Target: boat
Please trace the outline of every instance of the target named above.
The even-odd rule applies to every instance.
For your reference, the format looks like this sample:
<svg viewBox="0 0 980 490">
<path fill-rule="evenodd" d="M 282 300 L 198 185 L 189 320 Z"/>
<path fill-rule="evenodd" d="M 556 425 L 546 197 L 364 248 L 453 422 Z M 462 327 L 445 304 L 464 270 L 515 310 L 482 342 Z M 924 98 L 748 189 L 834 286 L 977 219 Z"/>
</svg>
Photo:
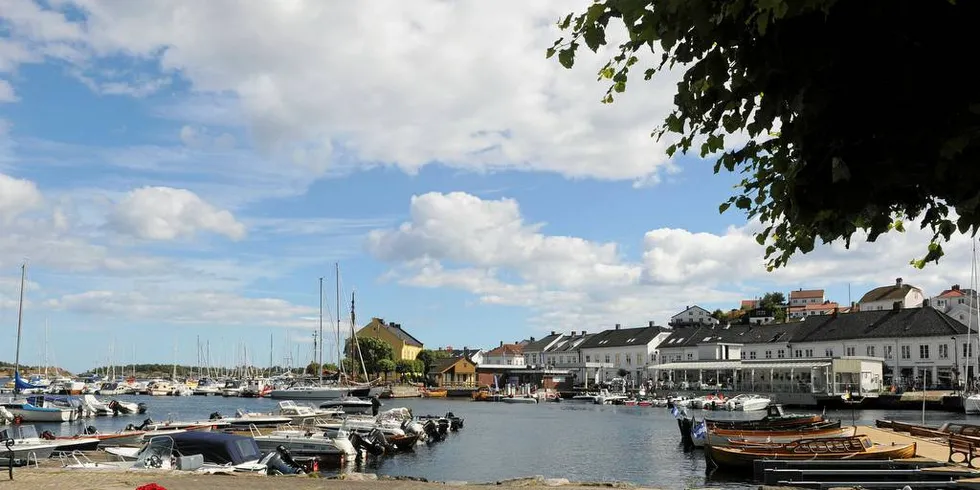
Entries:
<svg viewBox="0 0 980 490">
<path fill-rule="evenodd" d="M 251 437 L 241 436 L 217 432 L 208 432 L 188 431 L 165 436 L 172 439 L 174 443 L 174 448 L 178 453 L 191 455 L 200 454 L 203 458 L 205 464 L 216 465 L 239 472 L 264 472 L 266 469 L 265 465 L 258 464 L 261 454 L 258 445 Z"/>
<path fill-rule="evenodd" d="M 974 437 L 980 437 L 980 425 L 958 423 L 956 422 L 948 422 L 938 427 L 914 424 L 896 421 L 878 419 L 875 422 L 877 428 L 886 428 L 898 432 L 908 432 L 911 436 L 930 437 L 947 437 L 951 435 L 958 435 Z"/>
<path fill-rule="evenodd" d="M 228 380 L 222 388 L 221 391 L 221 395 L 224 397 L 239 397 L 241 394 L 244 387 L 242 382 L 238 380 Z"/>
<path fill-rule="evenodd" d="M 105 382 L 101 383 L 98 389 L 94 391 L 94 394 L 102 396 L 108 396 L 125 394 L 126 389 L 118 383 L 114 382 Z"/>
<path fill-rule="evenodd" d="M 25 399 L 9 400 L 0 404 L 11 414 L 14 421 L 33 423 L 56 422 L 54 423 L 68 422 L 76 419 L 78 414 L 78 407 L 69 405 L 73 402 L 63 398 L 56 404 L 53 399 L 45 395 L 33 395 Z"/>
<path fill-rule="evenodd" d="M 39 444 L 50 443 L 56 446 L 54 451 L 91 450 L 97 449 L 99 442 L 97 438 L 83 436 L 66 438 L 59 438 L 49 431 L 43 431 L 39 435 L 34 425 L 21 425 L 16 428 L 18 433 L 14 440 L 22 441 L 32 444 Z"/>
<path fill-rule="evenodd" d="M 306 419 L 320 417 L 330 417 L 343 415 L 345 411 L 338 409 L 323 409 L 315 408 L 309 405 L 301 405 L 291 400 L 286 400 L 278 403 L 279 410 L 278 415 L 292 419 L 293 422 L 298 422 Z"/>
<path fill-rule="evenodd" d="M 225 473 L 244 472 L 264 474 L 272 474 L 269 464 L 269 457 L 272 453 L 262 456 L 255 441 L 248 437 L 217 433 L 186 432 L 165 436 L 157 436 L 150 438 L 141 448 L 110 448 L 106 451 L 121 458 L 122 461 L 93 463 L 79 453 L 72 453 L 68 458 L 72 463 L 63 465 L 65 469 L 106 470 L 175 470 L 192 471 L 200 473 Z"/>
<path fill-rule="evenodd" d="M 706 435 L 705 444 L 715 446 L 723 446 L 738 445 L 742 443 L 774 443 L 785 444 L 801 439 L 812 439 L 831 438 L 852 437 L 856 436 L 857 428 L 851 425 L 850 427 L 809 430 L 789 431 L 734 430 L 728 429 L 722 429 L 708 430 Z"/>
<path fill-rule="evenodd" d="M 714 428 L 743 429 L 772 430 L 800 428 L 822 423 L 826 422 L 822 415 L 799 414 L 785 414 L 782 409 L 782 405 L 770 405 L 767 409 L 767 413 L 765 417 L 755 420 L 729 420 L 707 419 L 706 423 L 709 429 Z"/>
<path fill-rule="evenodd" d="M 971 394 L 963 397 L 963 402 L 964 410 L 966 414 L 980 414 L 980 393 L 975 394 Z"/>
<path fill-rule="evenodd" d="M 97 399 L 93 394 L 82 395 L 81 402 L 84 413 L 89 416 L 104 416 L 115 415 L 116 411 L 112 410 L 106 403 Z"/>
<path fill-rule="evenodd" d="M 241 408 L 236 411 L 235 417 L 226 418 L 216 411 L 209 416 L 210 421 L 218 421 L 223 422 L 233 427 L 246 427 L 250 426 L 263 427 L 273 427 L 284 424 L 290 423 L 292 419 L 288 417 L 271 413 L 263 413 L 247 412 Z"/>
<path fill-rule="evenodd" d="M 725 406 L 728 410 L 739 411 L 752 411 L 765 410 L 772 403 L 771 399 L 763 396 L 751 394 L 742 394 L 731 398 L 725 402 Z"/>
<path fill-rule="evenodd" d="M 784 444 L 745 445 L 740 447 L 705 446 L 705 457 L 709 464 L 720 469 L 748 471 L 752 470 L 754 461 L 766 459 L 818 461 L 822 460 L 850 460 L 871 459 L 880 460 L 913 458 L 916 454 L 916 444 L 892 445 L 876 445 L 866 436 L 811 439 L 802 439 Z"/>
<path fill-rule="evenodd" d="M 221 395 L 221 386 L 216 385 L 210 378 L 202 378 L 198 383 L 196 387 L 193 391 L 193 395 L 202 396 L 212 396 Z"/>
<path fill-rule="evenodd" d="M 147 407 L 145 403 L 135 403 L 114 399 L 109 401 L 107 407 L 113 411 L 122 414 L 143 414 L 147 411 Z"/>
<path fill-rule="evenodd" d="M 573 401 L 592 403 L 595 403 L 600 394 L 594 393 L 586 393 L 582 394 L 575 395 L 570 399 Z"/>
<path fill-rule="evenodd" d="M 155 381 L 148 384 L 147 389 L 148 394 L 152 396 L 169 396 L 173 393 L 174 389 L 173 385 L 167 381 L 159 380 L 161 381 Z"/>
<path fill-rule="evenodd" d="M 448 390 L 444 388 L 436 388 L 434 389 L 424 389 L 422 392 L 422 398 L 446 398 L 448 395 Z"/>
<path fill-rule="evenodd" d="M 319 405 L 319 409 L 330 410 L 340 409 L 343 413 L 352 414 L 365 414 L 371 412 L 374 406 L 373 401 L 351 396 L 343 396 L 336 399 L 323 402 Z"/>
<path fill-rule="evenodd" d="M 11 456 L 12 451 L 12 459 L 19 459 L 23 460 L 30 459 L 38 460 L 50 457 L 54 451 L 58 449 L 58 444 L 52 441 L 46 440 L 40 440 L 36 437 L 31 437 L 27 438 L 14 436 L 10 429 L 0 430 L 0 448 L 2 448 L 2 456 L 7 457 Z M 33 426 L 28 426 L 33 430 Z"/>
<path fill-rule="evenodd" d="M 512 396 L 506 396 L 501 398 L 500 401 L 505 403 L 518 404 L 538 404 L 538 399 L 527 395 L 523 396 Z"/>
<path fill-rule="evenodd" d="M 301 428 L 287 425 L 279 428 L 265 435 L 261 434 L 254 426 L 250 427 L 253 438 L 261 451 L 268 452 L 276 450 L 279 446 L 283 446 L 291 453 L 297 456 L 307 457 L 329 455 L 356 456 L 357 452 L 350 440 L 349 435 L 346 431 L 339 431 L 335 437 L 328 437 L 322 433 L 312 433 Z"/>
<path fill-rule="evenodd" d="M 290 385 L 284 388 L 272 390 L 267 397 L 277 399 L 306 400 L 320 400 L 335 399 L 344 396 L 366 397 L 370 395 L 371 387 L 368 385 L 318 384 L 300 380 L 301 381 L 295 381 Z"/>
</svg>

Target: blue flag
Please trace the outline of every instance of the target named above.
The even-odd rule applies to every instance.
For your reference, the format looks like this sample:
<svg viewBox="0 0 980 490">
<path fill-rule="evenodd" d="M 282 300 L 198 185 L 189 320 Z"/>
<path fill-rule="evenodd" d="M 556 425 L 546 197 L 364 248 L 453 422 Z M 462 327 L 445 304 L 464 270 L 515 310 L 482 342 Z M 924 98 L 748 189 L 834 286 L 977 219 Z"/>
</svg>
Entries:
<svg viewBox="0 0 980 490">
<path fill-rule="evenodd" d="M 680 411 L 676 405 L 671 407 L 670 412 L 675 418 L 680 418 Z"/>
<path fill-rule="evenodd" d="M 702 440 L 706 438 L 707 433 L 706 424 L 704 420 L 696 423 L 692 429 L 692 438 L 696 440 Z"/>
</svg>

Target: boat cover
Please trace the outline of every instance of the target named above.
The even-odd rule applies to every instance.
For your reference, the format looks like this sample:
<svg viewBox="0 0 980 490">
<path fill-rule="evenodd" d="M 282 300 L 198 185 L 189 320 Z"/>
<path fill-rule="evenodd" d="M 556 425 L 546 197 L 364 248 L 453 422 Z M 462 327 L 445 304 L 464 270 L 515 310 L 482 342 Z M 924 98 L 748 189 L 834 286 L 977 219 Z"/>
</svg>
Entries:
<svg viewBox="0 0 980 490">
<path fill-rule="evenodd" d="M 18 390 L 33 389 L 40 388 L 40 387 L 23 380 L 19 375 L 19 371 L 15 371 L 15 388 Z"/>
<path fill-rule="evenodd" d="M 207 463 L 236 465 L 259 459 L 261 454 L 256 442 L 250 437 L 214 432 L 187 431 L 189 432 L 169 434 L 174 442 L 174 449 L 184 455 L 201 454 Z"/>
</svg>

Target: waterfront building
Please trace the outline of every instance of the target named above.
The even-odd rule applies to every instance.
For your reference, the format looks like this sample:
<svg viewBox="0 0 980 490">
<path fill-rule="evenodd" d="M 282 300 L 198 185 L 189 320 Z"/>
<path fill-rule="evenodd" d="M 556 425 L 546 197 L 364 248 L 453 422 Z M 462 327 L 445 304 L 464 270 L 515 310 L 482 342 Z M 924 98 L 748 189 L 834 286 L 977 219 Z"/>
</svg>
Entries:
<svg viewBox="0 0 980 490">
<path fill-rule="evenodd" d="M 484 364 L 495 366 L 522 367 L 526 366 L 523 354 L 523 347 L 518 343 L 506 344 L 501 341 L 499 346 L 487 352 L 484 357 Z"/>
<path fill-rule="evenodd" d="M 713 325 L 719 325 L 719 320 L 711 316 L 711 312 L 697 305 L 692 306 L 688 306 L 682 311 L 671 317 L 668 323 L 671 326 Z"/>
<path fill-rule="evenodd" d="M 787 309 L 787 318 L 791 320 L 795 320 L 815 315 L 829 315 L 835 311 L 839 311 L 839 304 L 825 299 L 825 294 L 823 289 L 813 289 L 807 290 L 801 289 L 789 292 L 789 301 Z"/>
<path fill-rule="evenodd" d="M 477 366 L 469 359 L 465 357 L 452 358 L 438 359 L 434 360 L 427 374 L 430 383 L 437 387 L 444 388 L 472 388 L 477 386 Z"/>
<path fill-rule="evenodd" d="M 532 367 L 539 367 L 545 365 L 544 352 L 556 345 L 565 335 L 556 331 L 552 331 L 549 335 L 539 339 L 531 337 L 529 343 L 523 346 L 522 351 L 524 358 L 525 365 Z"/>
<path fill-rule="evenodd" d="M 904 283 L 902 278 L 897 278 L 894 284 L 875 288 L 864 294 L 858 303 L 858 309 L 862 311 L 890 310 L 897 304 L 902 308 L 914 308 L 921 307 L 925 297 L 923 291 L 918 287 Z"/>
<path fill-rule="evenodd" d="M 470 349 L 469 347 L 465 347 L 462 349 L 453 349 L 450 345 L 446 350 L 451 358 L 457 359 L 461 358 L 465 358 L 469 360 L 474 364 L 479 365 L 483 363 L 485 354 L 484 350 L 479 348 L 475 349 Z"/>
<path fill-rule="evenodd" d="M 977 291 L 972 289 L 962 289 L 959 284 L 954 284 L 948 289 L 936 296 L 930 299 L 930 304 L 937 309 L 956 319 L 962 323 L 968 325 L 975 330 L 978 325 L 978 300 Z"/>
<path fill-rule="evenodd" d="M 647 326 L 636 328 L 623 328 L 619 323 L 612 329 L 603 331 L 588 338 L 578 345 L 581 373 L 586 378 L 591 377 L 593 381 L 597 378 L 601 381 L 607 381 L 617 376 L 620 370 L 625 370 L 633 383 L 640 383 L 648 378 L 647 368 L 656 362 L 656 352 L 662 341 L 671 335 L 671 330 L 656 325 L 651 321 Z"/>
<path fill-rule="evenodd" d="M 902 308 L 897 301 L 891 309 L 853 312 L 807 317 L 801 321 L 769 325 L 735 325 L 712 328 L 705 327 L 677 329 L 660 345 L 658 363 L 654 368 L 660 382 L 693 384 L 728 389 L 743 389 L 751 379 L 745 365 L 755 369 L 756 380 L 762 379 L 773 384 L 773 389 L 816 394 L 842 393 L 848 385 L 871 393 L 885 389 L 909 389 L 917 382 L 924 382 L 927 387 L 953 389 L 973 379 L 977 340 L 961 322 L 926 304 L 921 308 Z"/>
<path fill-rule="evenodd" d="M 384 319 L 375 317 L 366 325 L 356 332 L 357 338 L 374 338 L 384 341 L 392 347 L 393 353 L 396 360 L 413 360 L 417 358 L 418 354 L 423 348 L 422 342 L 418 340 L 402 328 L 401 324 L 395 323 L 385 323 Z"/>
</svg>

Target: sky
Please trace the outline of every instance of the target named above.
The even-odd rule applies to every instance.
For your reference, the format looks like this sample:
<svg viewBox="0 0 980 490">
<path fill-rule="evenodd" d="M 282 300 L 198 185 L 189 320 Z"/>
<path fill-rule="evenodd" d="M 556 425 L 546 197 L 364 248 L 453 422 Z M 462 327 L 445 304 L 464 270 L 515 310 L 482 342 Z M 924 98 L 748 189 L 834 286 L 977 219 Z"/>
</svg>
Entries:
<svg viewBox="0 0 980 490">
<path fill-rule="evenodd" d="M 865 243 L 825 245 L 770 274 L 752 234 L 759 226 L 734 210 L 718 213 L 739 178 L 712 172 L 713 160 L 664 153 L 669 140 L 657 141 L 649 135 L 670 110 L 678 71 L 663 73 L 651 81 L 635 80 L 613 105 L 599 103 L 607 87 L 595 75 L 612 51 L 584 52 L 570 71 L 544 55 L 559 34 L 555 21 L 589 2 L 380 1 L 367 3 L 300 0 L 274 2 L 206 1 L 3 0 L 0 14 L 0 360 L 14 360 L 21 263 L 28 262 L 21 355 L 24 363 L 50 362 L 78 372 L 108 362 L 195 363 L 208 345 L 212 364 L 232 364 L 245 358 L 258 365 L 310 362 L 319 321 L 319 279 L 324 278 L 324 324 L 333 333 L 337 310 L 336 267 L 339 263 L 342 329 L 347 329 L 353 292 L 357 326 L 377 316 L 400 324 L 428 347 L 488 347 L 546 333 L 662 323 L 689 305 L 727 309 L 768 292 L 825 287 L 828 299 L 845 303 L 900 277 L 934 295 L 955 283 L 970 285 L 971 240 L 956 236 L 942 262 L 917 271 L 908 262 L 924 253 L 930 234 L 915 227 Z"/>
</svg>

